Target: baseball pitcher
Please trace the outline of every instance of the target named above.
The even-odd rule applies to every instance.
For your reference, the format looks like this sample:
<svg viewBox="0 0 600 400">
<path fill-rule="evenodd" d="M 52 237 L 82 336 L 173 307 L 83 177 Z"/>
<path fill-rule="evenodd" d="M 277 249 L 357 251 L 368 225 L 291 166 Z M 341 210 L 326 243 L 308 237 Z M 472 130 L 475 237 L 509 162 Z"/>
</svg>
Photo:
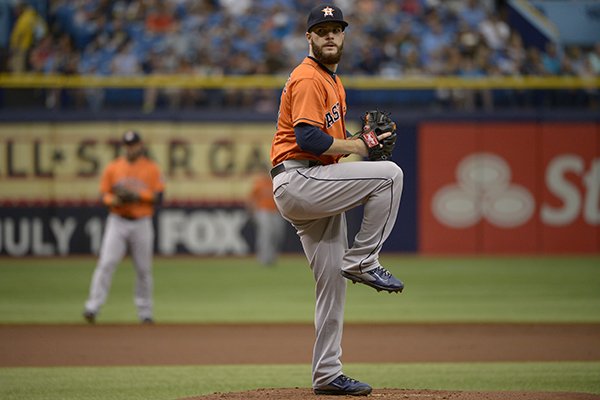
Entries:
<svg viewBox="0 0 600 400">
<path fill-rule="evenodd" d="M 403 186 L 403 172 L 395 163 L 389 160 L 396 141 L 396 126 L 388 115 L 375 110 L 364 113 L 362 130 L 353 136 L 346 129 L 346 93 L 336 71 L 343 50 L 346 22 L 340 9 L 332 4 L 324 4 L 311 10 L 307 20 L 306 37 L 310 54 L 292 72 L 282 92 L 277 127 L 271 149 L 273 192 L 277 206 L 283 216 L 296 228 L 316 282 L 316 301 L 315 316 L 316 338 L 313 351 L 312 380 L 315 395 L 368 395 L 373 388 L 343 374 L 340 358 L 346 288 L 347 279 L 370 286 L 378 291 L 401 292 L 404 285 L 379 263 L 379 253 L 396 220 Z M 345 211 L 364 204 L 364 217 L 352 247 L 348 247 Z M 341 158 L 349 153 L 367 157 L 369 161 L 338 163 Z"/>
<path fill-rule="evenodd" d="M 107 298 L 115 269 L 129 249 L 136 271 L 135 303 L 138 310 L 138 317 L 142 323 L 153 323 L 153 303 L 152 294 L 153 286 L 152 265 L 154 234 L 152 219 L 155 205 L 162 201 L 164 182 L 157 164 L 145 156 L 145 150 L 140 134 L 134 131 L 127 131 L 122 138 L 127 154 L 112 161 L 103 172 L 100 185 L 103 204 L 110 208 L 104 233 L 98 262 L 92 277 L 89 296 L 85 304 L 84 317 L 87 322 L 94 324 L 96 317 Z"/>
</svg>

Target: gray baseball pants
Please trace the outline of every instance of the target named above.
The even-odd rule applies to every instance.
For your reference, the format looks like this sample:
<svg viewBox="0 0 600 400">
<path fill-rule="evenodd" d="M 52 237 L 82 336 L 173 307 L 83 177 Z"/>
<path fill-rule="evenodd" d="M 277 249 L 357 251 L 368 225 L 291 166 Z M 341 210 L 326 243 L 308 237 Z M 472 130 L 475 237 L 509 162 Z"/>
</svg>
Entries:
<svg viewBox="0 0 600 400">
<path fill-rule="evenodd" d="M 256 226 L 256 251 L 258 260 L 264 265 L 272 265 L 276 260 L 282 244 L 285 234 L 286 222 L 281 216 L 277 210 L 268 210 L 260 209 L 254 211 L 254 219 Z"/>
<path fill-rule="evenodd" d="M 403 171 L 394 163 L 389 161 L 371 162 L 350 162 L 306 168 L 296 161 L 285 161 L 286 170 L 273 178 L 275 201 L 282 215 L 296 228 L 316 282 L 316 298 L 315 317 L 316 339 L 314 346 L 312 363 L 313 387 L 320 387 L 326 385 L 342 373 L 341 346 L 347 280 L 341 274 L 341 269 L 354 273 L 363 273 L 379 266 L 379 251 L 394 226 L 400 202 L 403 185 Z M 364 213 L 361 227 L 356 236 L 352 247 L 348 248 L 346 219 L 344 212 L 360 205 L 364 205 Z"/>
<path fill-rule="evenodd" d="M 89 297 L 85 304 L 85 310 L 97 313 L 106 300 L 110 289 L 114 272 L 117 266 L 125 256 L 128 248 L 136 270 L 136 283 L 134 300 L 137 307 L 140 320 L 153 317 L 153 305 L 152 294 L 153 286 L 152 265 L 154 232 L 151 217 L 134 220 L 126 219 L 111 213 L 108 217 L 104 233 L 98 261 L 91 281 Z"/>
</svg>

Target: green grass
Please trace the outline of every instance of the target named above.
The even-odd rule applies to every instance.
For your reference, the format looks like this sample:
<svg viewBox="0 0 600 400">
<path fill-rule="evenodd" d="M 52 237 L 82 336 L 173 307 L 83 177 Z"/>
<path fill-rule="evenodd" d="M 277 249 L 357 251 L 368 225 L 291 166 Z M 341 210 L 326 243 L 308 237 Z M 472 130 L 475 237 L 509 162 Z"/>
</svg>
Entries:
<svg viewBox="0 0 600 400">
<path fill-rule="evenodd" d="M 405 281 L 406 289 L 400 296 L 378 293 L 364 285 L 349 285 L 346 310 L 346 321 L 351 322 L 576 322 L 600 322 L 600 257 L 567 257 L 433 258 L 402 256 L 383 256 L 382 261 L 396 275 Z M 261 267 L 251 258 L 155 258 L 155 318 L 161 322 L 312 322 L 314 306 L 314 281 L 304 258 L 300 256 L 287 256 L 274 268 Z M 0 259 L 0 323 L 50 323 L 81 322 L 81 314 L 95 262 L 94 258 Z M 130 261 L 126 260 L 117 270 L 109 297 L 101 316 L 102 322 L 136 322 L 136 315 L 133 300 L 134 273 Z"/>
<path fill-rule="evenodd" d="M 4 400 L 107 400 L 171 400 L 216 392 L 241 391 L 259 388 L 292 387 L 308 387 L 307 381 L 310 371 L 309 365 L 280 365 L 276 366 L 249 365 L 239 366 L 135 367 L 98 368 L 94 367 L 28 368 L 0 369 L 0 397 Z M 490 391 L 497 390 L 583 392 L 600 394 L 600 362 L 565 362 L 561 363 L 483 363 L 461 364 L 449 363 L 427 364 L 352 364 L 346 366 L 345 372 L 369 383 L 376 388 L 387 388 Z"/>
<path fill-rule="evenodd" d="M 600 256 L 560 257 L 500 257 L 432 258 L 388 255 L 381 258 L 383 263 L 407 284 L 402 295 L 382 294 L 362 285 L 349 285 L 346 312 L 346 322 L 600 322 Z M 312 322 L 314 306 L 314 283 L 304 257 L 288 255 L 274 268 L 263 268 L 250 258 L 155 258 L 155 317 L 160 322 Z M 156 399 L 169 400 L 221 391 L 239 391 L 263 387 L 307 387 L 310 383 L 310 365 L 259 365 L 252 366 L 0 368 L 0 398 L 4 400 L 20 399 L 33 400 Z M 375 387 L 444 389 L 451 390 L 511 390 L 588 392 L 600 394 L 600 362 L 532 362 L 528 363 L 440 363 L 406 364 L 353 364 L 345 366 L 345 372 L 370 383 Z M 17 259 L 0 258 L 0 323 L 82 323 L 81 314 L 95 263 L 94 257 L 79 258 Z M 108 301 L 100 317 L 100 322 L 137 322 L 133 298 L 134 273 L 130 261 L 125 261 L 116 272 Z"/>
</svg>

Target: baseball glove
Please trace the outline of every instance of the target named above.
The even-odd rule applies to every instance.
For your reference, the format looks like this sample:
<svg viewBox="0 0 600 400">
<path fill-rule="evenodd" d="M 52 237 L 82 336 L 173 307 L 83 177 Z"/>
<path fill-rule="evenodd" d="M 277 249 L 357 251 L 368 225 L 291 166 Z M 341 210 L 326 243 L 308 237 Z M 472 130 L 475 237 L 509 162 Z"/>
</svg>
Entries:
<svg viewBox="0 0 600 400">
<path fill-rule="evenodd" d="M 389 114 L 378 110 L 371 110 L 366 112 L 362 118 L 362 130 L 352 136 L 360 138 L 366 145 L 368 152 L 368 159 L 372 161 L 382 161 L 390 159 L 396 142 L 396 124 L 390 119 Z M 392 135 L 380 141 L 377 136 L 386 132 L 392 132 Z"/>
<path fill-rule="evenodd" d="M 117 196 L 121 203 L 130 203 L 139 201 L 139 195 L 135 192 L 123 186 L 118 185 L 118 186 L 113 187 L 113 192 L 115 196 Z"/>
</svg>

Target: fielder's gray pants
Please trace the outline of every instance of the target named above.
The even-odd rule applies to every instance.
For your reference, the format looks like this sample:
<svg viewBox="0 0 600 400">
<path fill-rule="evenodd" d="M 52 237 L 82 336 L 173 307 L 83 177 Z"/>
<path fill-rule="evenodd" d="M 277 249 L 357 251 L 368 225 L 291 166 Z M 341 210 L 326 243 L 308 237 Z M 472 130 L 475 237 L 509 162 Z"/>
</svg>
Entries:
<svg viewBox="0 0 600 400">
<path fill-rule="evenodd" d="M 91 281 L 89 297 L 85 304 L 85 310 L 97 313 L 106 300 L 111 286 L 114 271 L 126 254 L 128 247 L 136 270 L 136 283 L 134 300 L 138 310 L 138 315 L 141 320 L 145 318 L 152 318 L 153 312 L 153 306 L 152 293 L 153 287 L 152 264 L 154 233 L 151 217 L 129 220 L 112 213 L 108 216 L 98 261 Z"/>
<path fill-rule="evenodd" d="M 277 210 L 264 210 L 260 209 L 254 211 L 254 219 L 256 226 L 256 250 L 258 261 L 265 265 L 272 265 L 276 260 L 285 235 L 285 231 L 286 223 Z"/>
<path fill-rule="evenodd" d="M 398 212 L 403 184 L 403 171 L 394 163 L 389 161 L 373 162 L 351 162 L 308 168 L 294 168 L 294 162 L 286 161 L 286 171 L 273 178 L 274 197 L 281 214 L 296 227 L 316 282 L 316 300 L 315 317 L 316 339 L 313 352 L 313 388 L 326 385 L 342 373 L 341 346 L 346 288 L 347 280 L 341 276 L 341 269 L 355 273 L 363 273 L 379 266 L 379 253 L 384 242 L 393 228 Z M 345 211 L 364 204 L 364 214 L 361 227 L 355 238 L 352 248 L 348 248 Z"/>
</svg>

